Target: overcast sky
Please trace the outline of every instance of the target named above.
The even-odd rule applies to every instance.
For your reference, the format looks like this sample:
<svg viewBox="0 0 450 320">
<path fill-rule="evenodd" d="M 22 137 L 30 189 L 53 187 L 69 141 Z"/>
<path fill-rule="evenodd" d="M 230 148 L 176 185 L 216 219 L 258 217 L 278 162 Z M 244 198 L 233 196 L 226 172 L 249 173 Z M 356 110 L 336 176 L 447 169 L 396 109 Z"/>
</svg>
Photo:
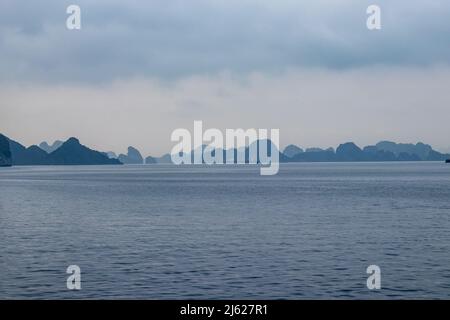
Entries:
<svg viewBox="0 0 450 320">
<path fill-rule="evenodd" d="M 203 120 L 205 127 L 230 128 L 279 128 L 282 146 L 292 143 L 302 146 L 336 147 L 340 142 L 353 141 L 362 146 L 386 139 L 405 142 L 425 141 L 442 150 L 450 149 L 450 1 L 442 0 L 403 1 L 327 0 L 304 1 L 298 0 L 164 0 L 140 1 L 98 0 L 94 1 L 2 0 L 0 4 L 0 132 L 27 145 L 75 136 L 88 146 L 106 151 L 124 152 L 129 144 L 137 147 L 146 155 L 158 155 L 171 150 L 170 133 L 181 126 L 192 130 L 193 120 Z M 382 10 L 382 30 L 370 32 L 366 27 L 366 10 L 369 4 L 378 4 Z M 66 9 L 71 3 L 81 6 L 82 30 L 66 29 Z"/>
</svg>

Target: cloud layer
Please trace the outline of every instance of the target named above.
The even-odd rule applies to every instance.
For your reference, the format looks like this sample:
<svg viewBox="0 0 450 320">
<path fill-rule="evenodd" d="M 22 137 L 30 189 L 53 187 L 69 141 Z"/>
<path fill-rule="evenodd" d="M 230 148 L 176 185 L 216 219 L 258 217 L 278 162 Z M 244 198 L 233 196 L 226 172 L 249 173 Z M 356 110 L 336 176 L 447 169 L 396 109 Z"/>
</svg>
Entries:
<svg viewBox="0 0 450 320">
<path fill-rule="evenodd" d="M 366 30 L 366 7 L 374 1 L 360 0 L 335 1 L 261 0 L 172 0 L 130 1 L 108 0 L 91 1 L 83 0 L 75 1 L 82 8 L 82 31 L 70 31 L 65 28 L 66 7 L 74 1 L 50 1 L 3 0 L 0 4 L 0 80 L 9 81 L 87 82 L 96 83 L 132 77 L 151 77 L 171 79 L 201 74 L 212 74 L 226 71 L 239 73 L 260 72 L 277 73 L 291 68 L 318 67 L 341 69 L 379 65 L 396 66 L 425 66 L 450 63 L 450 2 L 444 0 L 376 1 L 382 8 L 382 30 L 377 32 Z"/>
</svg>

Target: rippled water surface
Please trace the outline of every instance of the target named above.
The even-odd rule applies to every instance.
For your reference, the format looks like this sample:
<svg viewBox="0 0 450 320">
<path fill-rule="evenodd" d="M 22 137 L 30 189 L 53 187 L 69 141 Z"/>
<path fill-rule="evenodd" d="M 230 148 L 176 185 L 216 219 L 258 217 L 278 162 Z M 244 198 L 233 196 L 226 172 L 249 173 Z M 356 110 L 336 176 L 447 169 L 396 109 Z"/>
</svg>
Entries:
<svg viewBox="0 0 450 320">
<path fill-rule="evenodd" d="M 143 166 L 100 167 L 26 167 L 0 168 L 0 298 L 200 298 L 204 299 L 251 298 L 261 299 L 272 298 L 450 298 L 450 166 L 442 163 L 376 163 L 322 164 L 283 164 L 277 176 L 259 176 L 259 168 L 246 166 L 203 167 Z M 82 272 L 82 291 L 69 291 L 66 287 L 66 267 L 73 264 L 79 265 Z M 366 288 L 366 267 L 372 264 L 380 265 L 382 276 L 382 290 L 371 291 Z"/>
</svg>

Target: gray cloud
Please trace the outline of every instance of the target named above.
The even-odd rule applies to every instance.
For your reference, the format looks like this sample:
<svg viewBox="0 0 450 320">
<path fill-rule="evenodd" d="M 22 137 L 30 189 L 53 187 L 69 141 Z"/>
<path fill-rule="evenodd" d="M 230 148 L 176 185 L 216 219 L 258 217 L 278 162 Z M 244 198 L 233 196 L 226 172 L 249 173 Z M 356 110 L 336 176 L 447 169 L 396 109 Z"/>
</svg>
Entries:
<svg viewBox="0 0 450 320">
<path fill-rule="evenodd" d="M 362 0 L 337 1 L 207 0 L 180 0 L 124 1 L 114 0 L 86 1 L 42 1 L 3 0 L 0 4 L 0 80 L 4 82 L 46 81 L 51 82 L 102 82 L 132 77 L 146 77 L 168 79 L 184 77 L 196 74 L 209 74 L 229 71 L 238 73 L 261 72 L 274 74 L 292 68 L 316 67 L 340 70 L 378 65 L 397 66 L 425 66 L 450 63 L 450 18 L 450 2 L 442 0 L 418 1 L 397 1 L 379 0 L 375 2 L 381 6 L 383 29 L 372 33 L 365 28 L 366 7 L 374 1 Z M 66 7 L 74 2 L 82 7 L 82 31 L 68 31 L 65 27 Z"/>
</svg>

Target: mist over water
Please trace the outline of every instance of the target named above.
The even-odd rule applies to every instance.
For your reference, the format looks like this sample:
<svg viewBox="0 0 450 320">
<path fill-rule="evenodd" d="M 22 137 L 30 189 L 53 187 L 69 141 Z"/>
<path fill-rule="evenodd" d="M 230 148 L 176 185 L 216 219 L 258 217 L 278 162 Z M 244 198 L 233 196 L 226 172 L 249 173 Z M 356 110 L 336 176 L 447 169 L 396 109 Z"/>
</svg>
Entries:
<svg viewBox="0 0 450 320">
<path fill-rule="evenodd" d="M 0 298 L 121 298 L 178 299 L 381 298 L 450 298 L 450 166 L 443 163 L 422 163 L 316 163 L 282 164 L 278 176 L 260 176 L 258 166 L 172 166 L 168 165 L 105 167 L 18 167 L 0 168 Z M 66 288 L 66 267 L 73 264 L 79 265 L 82 273 L 82 291 L 71 291 Z M 366 286 L 366 267 L 373 263 L 381 267 L 381 290 L 368 290 Z"/>
</svg>

